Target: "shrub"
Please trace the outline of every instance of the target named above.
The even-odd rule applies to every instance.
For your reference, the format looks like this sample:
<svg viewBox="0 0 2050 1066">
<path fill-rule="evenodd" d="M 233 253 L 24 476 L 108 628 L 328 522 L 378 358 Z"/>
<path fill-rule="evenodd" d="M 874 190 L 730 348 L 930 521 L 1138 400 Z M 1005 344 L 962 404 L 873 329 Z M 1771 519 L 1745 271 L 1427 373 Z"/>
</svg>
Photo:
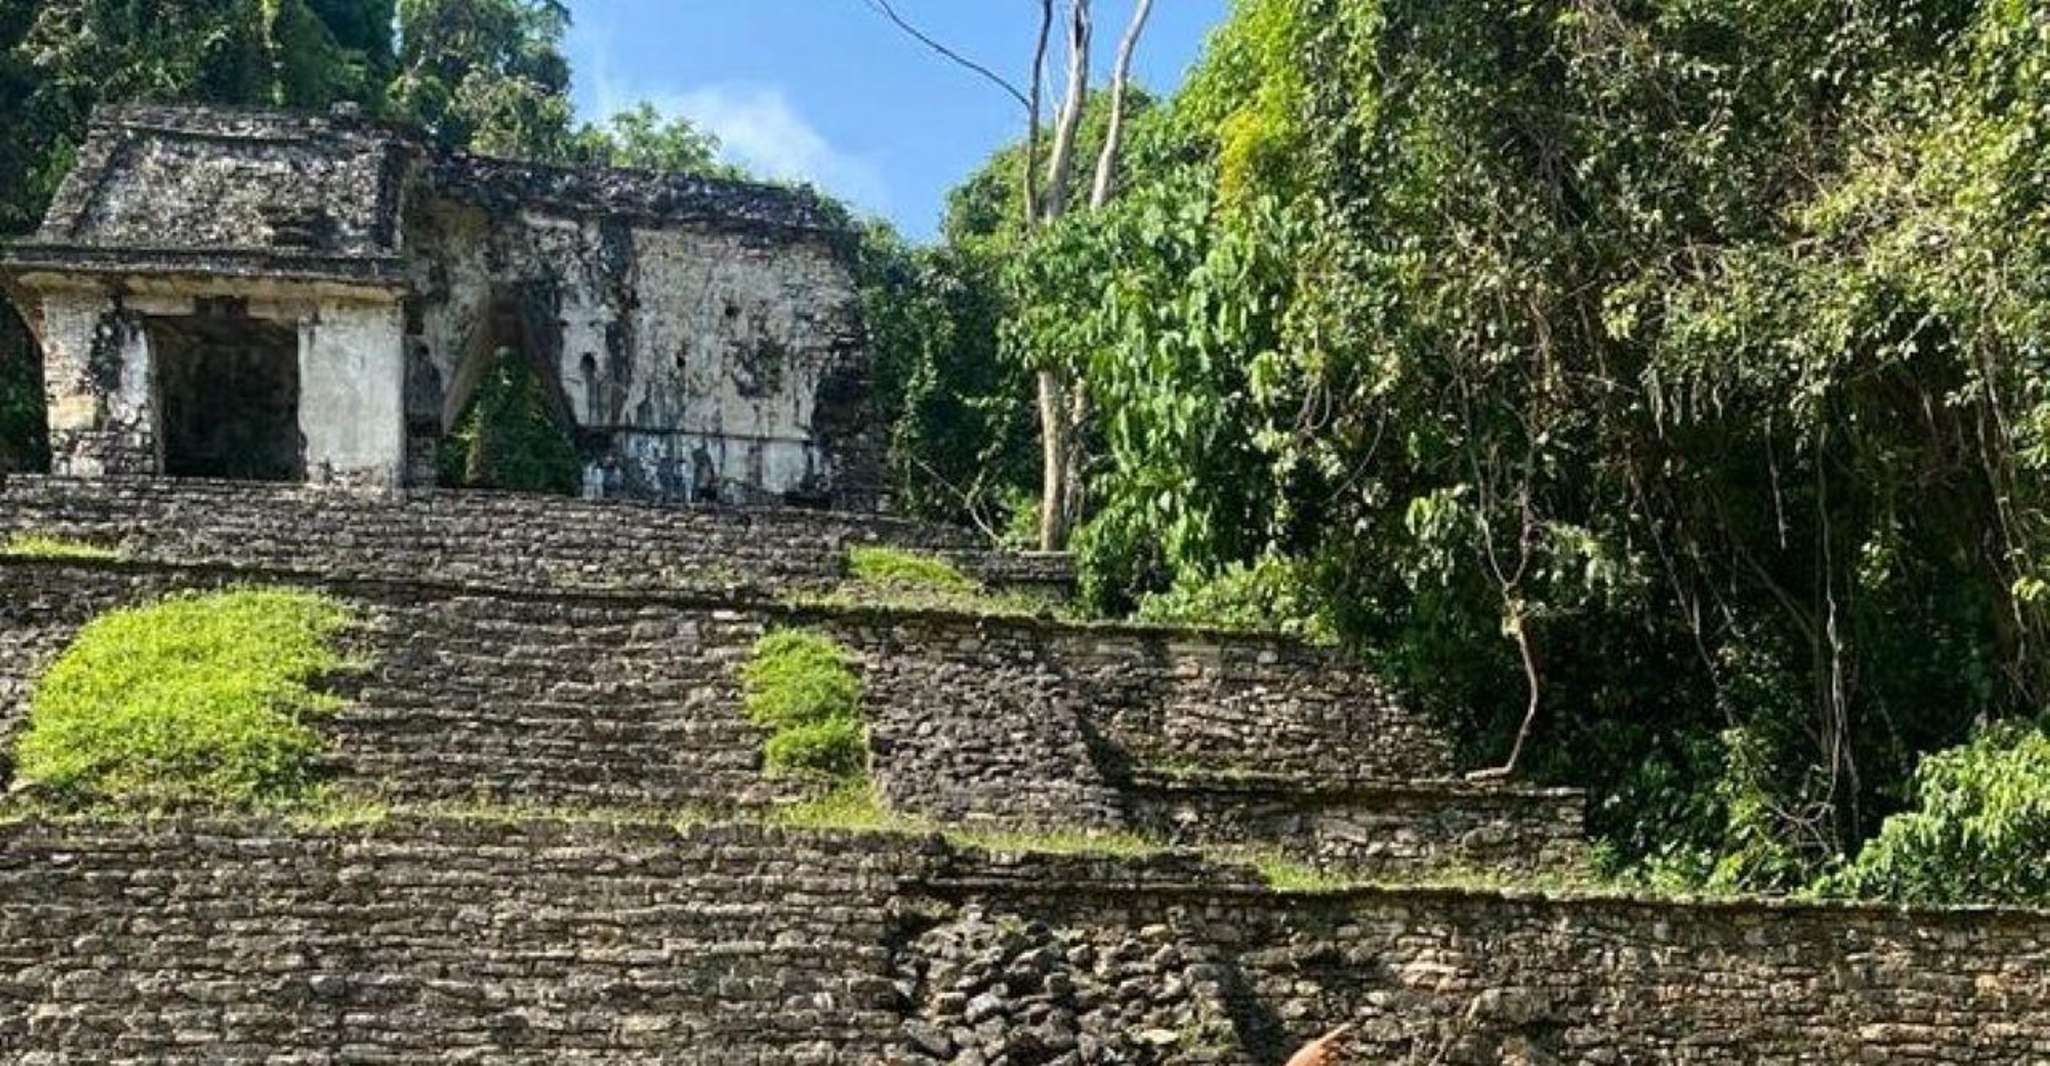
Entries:
<svg viewBox="0 0 2050 1066">
<path fill-rule="evenodd" d="M 1926 756 L 1912 778 L 1919 807 L 1889 818 L 1852 863 L 1818 885 L 1822 894 L 1940 904 L 1974 902 L 2050 904 L 2050 737 L 2035 729 L 2009 727 L 1989 730 L 1966 745 Z"/>
<path fill-rule="evenodd" d="M 862 688 L 850 655 L 830 638 L 804 630 L 781 630 L 764 635 L 756 644 L 752 658 L 743 669 L 746 714 L 755 723 L 772 731 L 764 746 L 764 764 L 772 774 L 809 774 L 845 780 L 859 777 L 866 768 L 866 735 L 860 707 Z"/>
<path fill-rule="evenodd" d="M 866 730 L 859 718 L 835 717 L 816 722 L 784 727 L 772 734 L 764 744 L 765 764 L 774 768 L 815 773 L 839 779 L 850 779 L 863 774 L 866 768 Z"/>
<path fill-rule="evenodd" d="M 581 464 L 569 435 L 550 412 L 543 381 L 525 359 L 510 349 L 499 349 L 491 369 L 451 435 L 443 443 L 438 459 L 444 484 L 511 491 L 572 495 L 578 491 L 582 480 Z"/>
<path fill-rule="evenodd" d="M 66 560 L 112 560 L 121 557 L 117 551 L 77 540 L 41 534 L 15 533 L 0 548 L 0 554 L 23 557 Z"/>
<path fill-rule="evenodd" d="M 1268 554 L 1251 564 L 1233 563 L 1211 579 L 1179 582 L 1168 591 L 1144 596 L 1135 615 L 1142 621 L 1163 624 L 1190 625 L 1233 630 L 1272 632 L 1323 642 L 1333 638 L 1334 628 L 1318 600 L 1304 564 Z"/>
<path fill-rule="evenodd" d="M 314 681 L 347 665 L 331 641 L 350 621 L 345 608 L 315 593 L 287 589 L 245 589 L 205 594 L 178 594 L 153 604 L 108 612 L 87 625 L 38 682 L 18 751 L 17 776 L 67 799 L 152 804 L 195 802 L 234 805 L 303 799 L 311 789 L 321 741 L 306 721 L 336 708 L 338 701 L 309 687 Z"/>
<path fill-rule="evenodd" d="M 968 593 L 979 591 L 980 585 L 945 559 L 929 554 L 882 546 L 855 546 L 848 553 L 849 573 L 857 580 L 875 585 L 911 590 Z"/>
</svg>

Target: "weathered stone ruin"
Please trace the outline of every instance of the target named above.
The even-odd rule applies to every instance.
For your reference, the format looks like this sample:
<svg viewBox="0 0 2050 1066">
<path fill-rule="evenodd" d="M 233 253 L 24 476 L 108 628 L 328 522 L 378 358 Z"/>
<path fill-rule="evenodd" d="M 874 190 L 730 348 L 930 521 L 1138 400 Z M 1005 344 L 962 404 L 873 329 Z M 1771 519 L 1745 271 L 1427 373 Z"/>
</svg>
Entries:
<svg viewBox="0 0 2050 1066">
<path fill-rule="evenodd" d="M 0 255 L 0 275 L 43 349 L 55 472 L 81 476 L 117 473 L 339 483 L 380 488 L 433 484 L 435 443 L 451 430 L 501 347 L 524 355 L 540 374 L 559 423 L 576 436 L 587 495 L 737 502 L 807 501 L 860 510 L 876 505 L 878 441 L 865 414 L 868 362 L 839 216 L 808 193 L 736 182 L 617 170 L 545 168 L 434 150 L 404 131 L 355 118 L 221 109 L 135 107 L 100 112 L 40 231 Z"/>
<path fill-rule="evenodd" d="M 348 606 L 351 673 L 328 682 L 341 708 L 320 721 L 324 783 L 391 811 L 386 817 L 62 817 L 0 809 L 0 1063 L 950 1064 L 980 1066 L 1189 1063 L 1272 1064 L 1340 1022 L 1354 1025 L 1354 1062 L 1412 1064 L 2050 1062 L 2050 914 L 2013 908 L 1910 909 L 1750 900 L 1688 902 L 1554 887 L 1587 863 L 1580 792 L 1467 781 L 1452 737 L 1345 654 L 1274 636 L 1062 620 L 1051 611 L 845 597 L 853 548 L 892 544 L 945 558 L 989 588 L 1056 596 L 1072 581 L 1063 558 L 993 553 L 966 534 L 875 513 L 874 446 L 861 426 L 862 354 L 831 224 L 802 196 L 752 186 L 526 168 L 427 151 L 398 133 L 345 118 L 138 109 L 104 116 L 41 236 L 8 252 L 8 278 L 47 351 L 57 473 L 0 482 L 0 545 L 62 537 L 103 551 L 71 558 L 0 549 L 0 792 L 39 678 L 84 625 L 107 610 L 230 585 L 316 588 Z M 765 729 L 744 712 L 743 670 L 762 635 L 791 628 L 830 638 L 859 676 L 867 774 L 890 820 L 879 829 L 789 829 L 776 816 L 817 795 L 817 783 L 765 773 Z M 668 502 L 563 499 L 428 488 L 420 452 L 448 429 L 487 354 L 502 345 L 537 354 L 589 465 L 591 494 L 660 496 Z M 837 504 L 838 508 L 685 506 L 710 501 Z M 338 493 L 295 480 L 386 488 Z"/>
<path fill-rule="evenodd" d="M 118 559 L 0 558 L 0 739 L 17 727 L 42 667 L 99 611 L 185 589 L 279 583 L 327 590 L 365 619 L 349 641 L 373 669 L 335 683 L 347 706 L 324 725 L 334 783 L 403 806 L 382 822 L 325 826 L 233 818 L 0 823 L 0 1062 L 993 1063 L 1278 1063 L 1307 1038 L 1350 1021 L 1360 1063 L 2022 1063 L 2050 1057 L 2050 915 L 2007 908 L 1924 910 L 1747 900 L 1693 903 L 1513 886 L 1583 863 L 1578 793 L 1463 783 L 1447 736 L 1338 654 L 1270 637 L 1099 624 L 828 599 L 853 545 L 897 542 L 944 554 L 993 585 L 1059 586 L 1057 565 L 984 553 L 959 534 L 869 514 L 671 507 L 434 492 L 371 496 L 213 481 L 12 477 L 0 491 L 0 538 L 33 531 L 120 549 Z M 757 636 L 792 625 L 830 635 L 854 654 L 864 683 L 870 771 L 891 812 L 913 828 L 881 832 L 797 831 L 757 823 L 801 791 L 762 772 L 762 731 L 741 713 L 740 671 Z M 1064 856 L 941 836 L 920 828 L 1142 835 L 1165 851 Z M 1260 856 L 1378 881 L 1378 887 L 1277 889 L 1233 855 Z M 644 812 L 688 811 L 696 825 L 677 829 Z"/>
</svg>

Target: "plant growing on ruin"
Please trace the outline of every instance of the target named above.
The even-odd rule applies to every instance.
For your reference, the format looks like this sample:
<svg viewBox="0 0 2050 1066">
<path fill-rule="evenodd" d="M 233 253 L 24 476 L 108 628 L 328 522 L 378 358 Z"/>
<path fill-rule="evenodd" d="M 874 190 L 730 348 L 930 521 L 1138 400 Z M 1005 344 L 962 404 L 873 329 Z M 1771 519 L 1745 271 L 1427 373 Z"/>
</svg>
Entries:
<svg viewBox="0 0 2050 1066">
<path fill-rule="evenodd" d="M 444 445 L 439 459 L 444 483 L 466 487 L 565 495 L 575 494 L 581 481 L 581 465 L 569 436 L 548 403 L 547 386 L 526 359 L 510 349 L 501 349 L 471 404 Z"/>
<path fill-rule="evenodd" d="M 852 547 L 848 553 L 849 575 L 859 581 L 880 586 L 926 591 L 970 593 L 978 591 L 980 586 L 952 563 L 936 555 L 886 546 L 865 545 Z"/>
<path fill-rule="evenodd" d="M 847 781 L 863 777 L 867 767 L 866 727 L 861 712 L 862 684 L 849 651 L 822 634 L 799 630 L 778 630 L 761 637 L 742 673 L 747 717 L 770 732 L 763 746 L 764 767 L 774 775 L 807 775 Z"/>
<path fill-rule="evenodd" d="M 1853 863 L 1821 883 L 1822 893 L 1922 903 L 1996 902 L 2042 904 L 2050 899 L 2050 736 L 2035 728 L 1990 729 L 1967 745 L 1930 755 L 1919 766 L 1912 780 L 1919 805 L 1886 820 L 1877 836 L 1865 845 Z"/>
<path fill-rule="evenodd" d="M 120 553 L 112 549 L 69 538 L 34 533 L 15 533 L 0 548 L 0 555 L 53 560 L 112 560 L 120 558 Z"/>
<path fill-rule="evenodd" d="M 177 594 L 145 606 L 114 610 L 88 623 L 38 682 L 17 757 L 17 778 L 69 801 L 157 805 L 196 803 L 231 805 L 268 804 L 302 800 L 312 794 L 322 741 L 310 723 L 340 706 L 337 698 L 314 689 L 319 680 L 350 665 L 334 641 L 351 622 L 348 609 L 321 594 L 300 590 L 251 588 L 203 594 Z"/>
</svg>

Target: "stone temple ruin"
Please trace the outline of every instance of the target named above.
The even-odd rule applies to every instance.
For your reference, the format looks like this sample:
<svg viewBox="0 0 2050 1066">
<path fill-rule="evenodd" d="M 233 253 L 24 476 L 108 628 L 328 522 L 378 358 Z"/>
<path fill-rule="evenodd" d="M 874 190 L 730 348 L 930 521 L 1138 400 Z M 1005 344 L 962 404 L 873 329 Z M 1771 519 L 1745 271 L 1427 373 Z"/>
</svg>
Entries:
<svg viewBox="0 0 2050 1066">
<path fill-rule="evenodd" d="M 55 472 L 83 476 L 116 473 L 338 483 L 379 488 L 433 484 L 435 443 L 452 428 L 500 347 L 523 353 L 541 375 L 560 424 L 575 431 L 588 495 L 738 502 L 806 501 L 860 509 L 875 505 L 878 442 L 863 416 L 868 366 L 840 218 L 813 195 L 776 187 L 620 170 L 547 168 L 434 150 L 404 131 L 351 117 L 195 108 L 131 107 L 100 112 L 40 231 L 0 256 L 0 275 L 43 349 Z"/>
<path fill-rule="evenodd" d="M 318 722 L 327 784 L 390 806 L 388 816 L 308 821 L 220 814 L 153 819 L 0 817 L 0 1064 L 403 1063 L 1065 1066 L 1182 1063 L 1273 1065 L 1334 1025 L 1352 1025 L 1351 1062 L 1401 1064 L 2032 1063 L 2050 1061 L 2050 912 L 1646 898 L 1570 887 L 1587 860 L 1578 791 L 1467 782 L 1452 738 L 1345 654 L 1275 636 L 1072 621 L 1017 607 L 907 603 L 854 590 L 849 552 L 881 543 L 944 557 L 987 588 L 1057 596 L 1071 579 L 1061 558 L 991 553 L 966 534 L 861 510 L 860 450 L 829 413 L 858 384 L 858 351 L 802 297 L 845 285 L 785 194 L 427 158 L 390 134 L 331 119 L 129 111 L 103 123 L 50 228 L 9 260 L 50 350 L 60 473 L 0 482 L 0 545 L 25 534 L 97 545 L 89 558 L 0 550 L 0 790 L 39 678 L 84 625 L 107 610 L 230 585 L 312 587 L 348 606 L 353 673 L 331 681 L 342 707 Z M 610 360 L 617 326 L 623 374 L 603 360 L 577 417 L 604 490 L 763 501 L 827 497 L 843 509 L 635 504 L 412 488 L 356 494 L 261 479 L 405 483 L 409 443 L 442 427 L 473 352 L 510 332 L 532 339 L 572 383 L 585 355 Z M 868 776 L 889 819 L 882 827 L 793 828 L 778 821 L 812 786 L 764 772 L 764 730 L 744 714 L 742 671 L 763 634 L 787 628 L 830 638 L 859 673 Z M 236 251 L 192 208 L 164 249 L 117 190 L 146 187 L 229 205 L 272 235 L 265 249 Z M 378 182 L 353 215 L 263 222 L 289 170 L 362 192 L 329 168 L 348 158 Z M 237 437 L 180 413 L 194 375 L 232 384 Z M 163 477 L 265 448 L 277 450 L 245 479 Z M 780 347 L 788 359 L 774 388 L 731 359 Z M 714 280 L 623 294 L 602 282 L 656 275 Z M 323 233 L 321 251 L 280 247 L 278 233 Z M 689 329 L 645 309 L 677 300 Z"/>
</svg>

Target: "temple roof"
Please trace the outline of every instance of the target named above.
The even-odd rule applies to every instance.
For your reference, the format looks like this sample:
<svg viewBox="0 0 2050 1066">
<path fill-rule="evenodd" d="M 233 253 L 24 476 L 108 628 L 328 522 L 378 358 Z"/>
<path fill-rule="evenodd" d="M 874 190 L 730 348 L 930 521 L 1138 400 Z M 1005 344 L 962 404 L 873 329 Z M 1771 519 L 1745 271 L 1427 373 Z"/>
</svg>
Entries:
<svg viewBox="0 0 2050 1066">
<path fill-rule="evenodd" d="M 37 268 L 63 272 L 186 273 L 275 276 L 391 282 L 400 276 L 398 218 L 401 185 L 411 145 L 399 130 L 349 117 L 219 108 L 130 106 L 97 111 L 76 164 L 61 185 L 38 233 L 9 247 L 4 263 L 16 272 Z"/>
<path fill-rule="evenodd" d="M 403 284 L 401 211 L 410 173 L 419 173 L 433 193 L 504 213 L 531 210 L 665 224 L 836 235 L 847 228 L 843 213 L 807 190 L 647 171 L 542 166 L 432 150 L 412 131 L 345 113 L 322 114 L 198 106 L 123 106 L 97 110 L 76 164 L 63 181 L 38 233 L 0 249 L 0 269 L 8 273 L 83 273 L 224 275 L 388 285 Z"/>
</svg>

